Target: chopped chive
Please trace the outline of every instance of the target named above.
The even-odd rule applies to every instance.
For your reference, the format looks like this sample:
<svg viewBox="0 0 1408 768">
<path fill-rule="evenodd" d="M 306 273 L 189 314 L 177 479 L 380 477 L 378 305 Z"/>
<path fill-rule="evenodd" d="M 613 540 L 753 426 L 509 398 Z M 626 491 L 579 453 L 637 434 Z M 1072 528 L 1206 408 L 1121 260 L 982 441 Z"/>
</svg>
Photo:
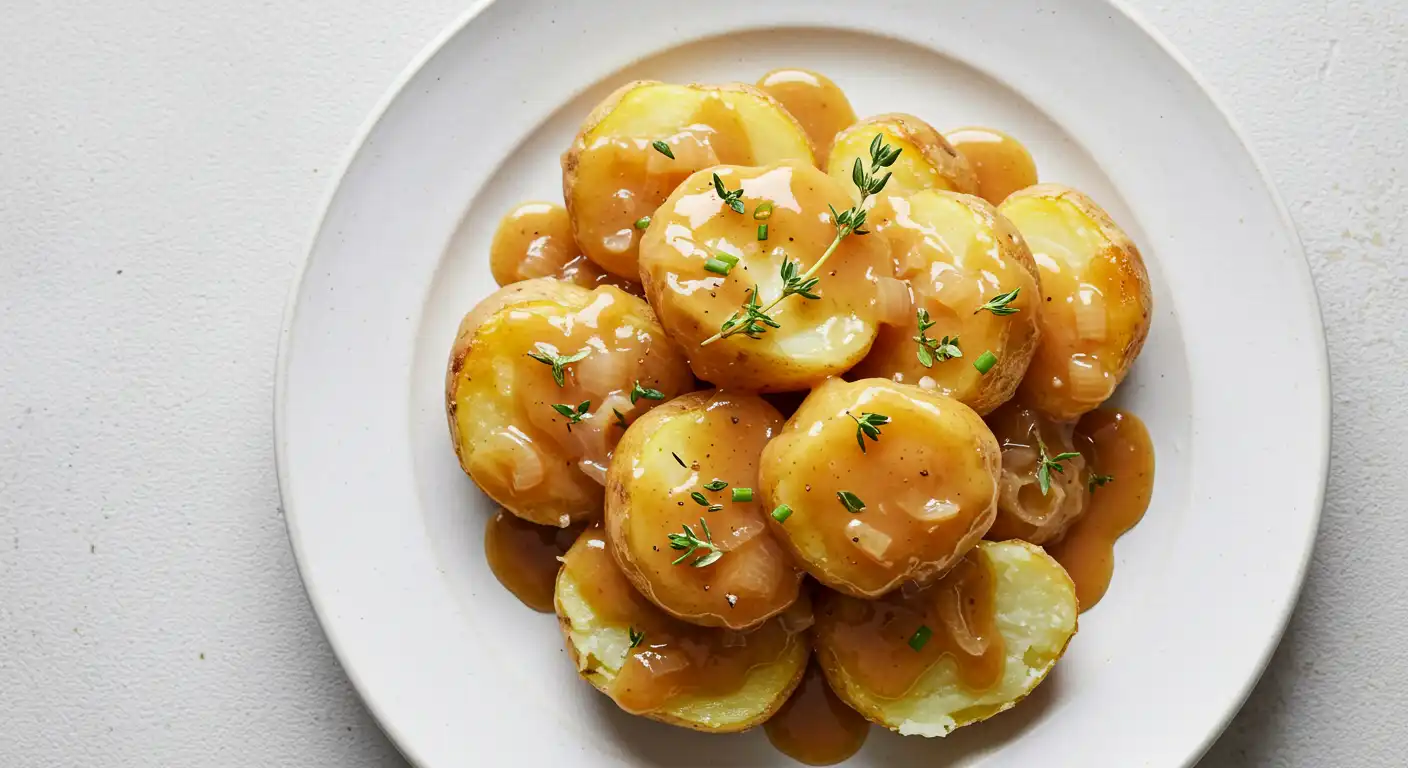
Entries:
<svg viewBox="0 0 1408 768">
<path fill-rule="evenodd" d="M 777 522 L 782 523 L 792 515 L 793 511 L 788 505 L 783 504 L 778 506 L 771 514 L 771 515 Z"/>
<path fill-rule="evenodd" d="M 712 491 L 718 491 L 722 490 L 728 486 L 726 482 L 719 479 L 716 479 L 702 486 L 707 490 Z"/>
<path fill-rule="evenodd" d="M 717 258 L 709 258 L 704 265 L 704 270 L 720 275 L 727 276 L 731 270 L 733 265 L 721 260 Z"/>
<path fill-rule="evenodd" d="M 702 493 L 695 491 L 690 494 L 690 498 L 699 505 L 707 507 L 711 505 L 708 500 Z"/>
<path fill-rule="evenodd" d="M 757 231 L 757 241 L 766 241 L 768 238 L 768 225 L 765 223 L 758 225 Z"/>
<path fill-rule="evenodd" d="M 736 265 L 740 257 L 727 253 L 720 252 L 715 254 L 714 258 L 727 264 L 731 267 Z"/>
<path fill-rule="evenodd" d="M 661 140 L 654 140 L 651 145 L 654 149 L 670 159 L 675 159 L 671 149 L 668 144 Z"/>
<path fill-rule="evenodd" d="M 756 220 L 765 220 L 770 218 L 773 212 L 773 203 L 770 201 L 762 201 L 755 209 L 752 217 Z"/>
<path fill-rule="evenodd" d="M 997 363 L 997 357 L 990 351 L 985 351 L 974 363 L 974 367 L 982 374 L 987 374 L 992 367 Z"/>
<path fill-rule="evenodd" d="M 753 492 L 751 488 L 744 488 L 734 487 L 731 493 L 733 502 L 751 502 L 753 499 Z"/>
<path fill-rule="evenodd" d="M 639 230 L 643 230 L 649 227 L 652 220 L 650 216 L 644 216 L 634 221 L 634 227 Z"/>
<path fill-rule="evenodd" d="M 633 649 L 640 645 L 646 634 L 642 631 L 638 631 L 632 626 L 628 628 L 628 635 L 630 642 L 630 648 Z"/>
<path fill-rule="evenodd" d="M 909 639 L 908 644 L 915 652 L 920 651 L 927 643 L 932 635 L 932 630 L 926 625 L 920 625 Z"/>
</svg>

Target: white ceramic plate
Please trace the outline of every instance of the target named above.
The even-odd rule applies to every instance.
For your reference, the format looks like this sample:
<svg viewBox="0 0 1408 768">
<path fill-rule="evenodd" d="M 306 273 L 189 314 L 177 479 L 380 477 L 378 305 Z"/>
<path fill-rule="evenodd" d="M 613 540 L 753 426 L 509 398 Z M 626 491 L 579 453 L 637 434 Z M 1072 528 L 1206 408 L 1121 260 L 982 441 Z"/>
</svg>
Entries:
<svg viewBox="0 0 1408 768">
<path fill-rule="evenodd" d="M 1101 0 L 1053 0 L 1042 5 L 974 0 L 818 4 L 807 0 L 670 4 L 633 0 L 557 3 L 516 0 L 471 12 L 413 67 L 367 130 L 328 205 L 285 319 L 278 370 L 276 421 L 279 476 L 292 541 L 312 603 L 346 671 L 392 739 L 418 765 L 787 765 L 760 733 L 710 737 L 626 716 L 575 676 L 553 618 L 528 611 L 497 584 L 482 556 L 481 531 L 491 505 L 461 472 L 449 446 L 441 390 L 445 360 L 461 314 L 492 290 L 486 248 L 497 218 L 518 200 L 559 196 L 559 155 L 591 106 L 622 81 L 645 76 L 673 81 L 752 81 L 772 67 L 795 64 L 828 73 L 848 92 L 859 114 L 913 111 L 940 128 L 983 123 L 1006 129 L 1031 147 L 1044 178 L 1087 190 L 1132 234 L 1149 263 L 1158 309 L 1144 354 L 1117 397 L 1146 421 L 1158 447 L 1158 484 L 1146 520 L 1119 544 L 1116 577 L 1105 601 L 1082 618 L 1080 633 L 1053 677 L 1016 710 L 942 740 L 905 739 L 877 729 L 852 765 L 1179 766 L 1194 762 L 1241 704 L 1276 644 L 1297 594 L 1317 526 L 1328 450 L 1328 369 L 1313 286 L 1288 216 L 1229 121 L 1173 52 L 1119 8 Z"/>
</svg>

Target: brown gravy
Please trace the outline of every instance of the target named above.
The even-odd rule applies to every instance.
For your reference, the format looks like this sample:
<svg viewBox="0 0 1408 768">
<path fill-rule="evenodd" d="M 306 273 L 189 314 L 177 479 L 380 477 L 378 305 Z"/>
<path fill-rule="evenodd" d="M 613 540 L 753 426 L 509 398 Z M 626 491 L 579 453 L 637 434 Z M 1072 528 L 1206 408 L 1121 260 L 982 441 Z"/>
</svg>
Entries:
<svg viewBox="0 0 1408 768">
<path fill-rule="evenodd" d="M 610 687 L 609 695 L 627 712 L 641 714 L 660 710 L 680 696 L 720 697 L 741 689 L 752 669 L 780 660 L 801 637 L 787 629 L 783 618 L 774 619 L 748 634 L 691 625 L 670 616 L 645 599 L 629 582 L 606 547 L 604 530 L 599 525 L 585 531 L 564 557 L 564 567 L 601 622 L 627 626 L 642 636 L 637 646 L 627 651 L 628 657 Z M 810 605 L 801 605 L 788 610 L 810 610 Z"/>
<path fill-rule="evenodd" d="M 817 663 L 812 661 L 797 689 L 772 718 L 765 722 L 764 729 L 773 746 L 791 758 L 806 765 L 820 766 L 837 764 L 855 754 L 865 742 L 870 729 L 870 723 L 840 700 L 830 687 Z"/>
<path fill-rule="evenodd" d="M 969 161 L 978 179 L 979 196 L 996 206 L 1013 192 L 1038 183 L 1037 169 L 1030 153 L 1021 143 L 1011 136 L 995 129 L 982 127 L 966 127 L 947 132 L 944 136 L 954 148 Z"/>
<path fill-rule="evenodd" d="M 1113 548 L 1116 540 L 1140 521 L 1146 512 L 1153 490 L 1155 462 L 1152 442 L 1145 427 L 1137 417 L 1124 411 L 1101 409 L 1085 415 L 1077 425 L 1077 444 L 1093 464 L 1093 474 L 1113 476 L 1113 480 L 1095 489 L 1087 503 L 1087 510 L 1074 524 L 1059 543 L 1048 548 L 1049 553 L 1066 569 L 1075 584 L 1081 610 L 1085 611 L 1098 603 L 1108 589 L 1114 566 Z"/>
<path fill-rule="evenodd" d="M 502 585 L 528 607 L 540 612 L 550 613 L 554 610 L 553 599 L 554 585 L 560 565 L 558 558 L 566 552 L 581 530 L 580 526 L 565 529 L 534 524 L 521 519 L 501 508 L 486 524 L 484 543 L 486 558 L 492 571 Z"/>
<path fill-rule="evenodd" d="M 1001 681 L 1005 666 L 1005 643 L 996 626 L 995 601 L 996 580 L 986 554 L 976 547 L 938 582 L 921 590 L 897 589 L 876 600 L 863 600 L 824 590 L 818 597 L 815 630 L 819 646 L 826 648 L 856 681 L 882 698 L 902 698 L 928 670 L 947 656 L 956 662 L 959 681 L 967 690 L 984 691 Z"/>
<path fill-rule="evenodd" d="M 857 117 L 846 95 L 832 80 L 818 73 L 806 69 L 784 68 L 771 71 L 758 80 L 757 86 L 782 104 L 799 122 L 815 147 L 818 167 L 824 168 L 835 135 L 856 122 Z"/>
<path fill-rule="evenodd" d="M 490 267 L 496 282 L 502 286 L 533 278 L 550 277 L 590 288 L 600 285 L 613 285 L 636 295 L 641 295 L 641 289 L 636 283 L 610 275 L 582 255 L 573 236 L 569 214 L 562 205 L 543 202 L 524 202 L 516 206 L 501 219 L 493 238 L 490 250 Z"/>
</svg>

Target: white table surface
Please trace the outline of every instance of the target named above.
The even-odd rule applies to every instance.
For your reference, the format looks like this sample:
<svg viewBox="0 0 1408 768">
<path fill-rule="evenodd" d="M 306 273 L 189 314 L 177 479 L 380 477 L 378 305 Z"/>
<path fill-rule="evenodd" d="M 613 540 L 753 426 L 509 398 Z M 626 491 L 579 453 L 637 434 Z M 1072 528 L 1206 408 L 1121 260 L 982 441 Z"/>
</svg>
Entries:
<svg viewBox="0 0 1408 768">
<path fill-rule="evenodd" d="M 217 3 L 9 3 L 0 26 L 0 764 L 7 766 L 280 766 L 357 768 L 404 765 L 363 709 L 330 651 L 303 593 L 285 534 L 272 457 L 271 394 L 276 338 L 285 297 L 331 177 L 369 111 L 411 58 L 463 9 L 454 0 Z M 1298 223 L 1320 292 L 1334 372 L 1333 458 L 1324 521 L 1300 606 L 1265 678 L 1203 766 L 1403 766 L 1408 674 L 1408 553 L 1402 509 L 1408 494 L 1408 268 L 1404 264 L 1408 99 L 1408 3 L 1335 0 L 1242 3 L 1137 1 L 1134 6 L 1176 45 L 1220 95 L 1267 166 Z"/>
</svg>

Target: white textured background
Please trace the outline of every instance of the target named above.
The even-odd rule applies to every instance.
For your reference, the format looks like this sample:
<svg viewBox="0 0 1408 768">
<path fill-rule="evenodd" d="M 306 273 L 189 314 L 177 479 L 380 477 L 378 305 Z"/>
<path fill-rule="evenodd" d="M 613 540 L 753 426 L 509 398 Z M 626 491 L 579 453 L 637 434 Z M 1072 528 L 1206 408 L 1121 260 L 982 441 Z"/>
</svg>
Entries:
<svg viewBox="0 0 1408 768">
<path fill-rule="evenodd" d="M 371 108 L 409 60 L 463 9 L 454 0 L 265 2 L 23 3 L 7 0 L 0 21 L 0 766 L 401 766 L 338 667 L 306 602 L 286 539 L 274 474 L 270 413 L 275 344 L 285 295 L 332 175 Z M 1134 6 L 1179 48 L 1219 93 L 1272 173 L 1299 226 L 1320 292 L 1334 372 L 1334 447 L 1326 512 L 1304 596 L 1269 672 L 1203 766 L 1397 766 L 1408 761 L 1402 741 L 1408 709 L 1408 548 L 1401 516 L 1408 489 L 1408 269 L 1404 263 L 1408 101 L 1408 3 L 1328 0 L 1241 3 L 1136 1 Z"/>
</svg>

